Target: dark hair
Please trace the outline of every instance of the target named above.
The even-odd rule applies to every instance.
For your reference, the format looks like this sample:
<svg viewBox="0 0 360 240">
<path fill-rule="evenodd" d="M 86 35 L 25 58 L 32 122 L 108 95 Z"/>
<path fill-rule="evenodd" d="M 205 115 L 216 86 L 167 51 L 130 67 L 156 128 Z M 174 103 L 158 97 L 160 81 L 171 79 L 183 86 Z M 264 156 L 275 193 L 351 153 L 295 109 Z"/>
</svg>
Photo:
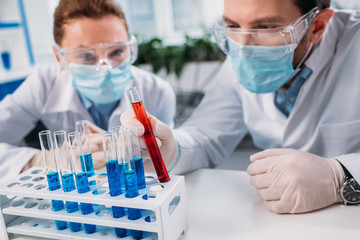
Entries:
<svg viewBox="0 0 360 240">
<path fill-rule="evenodd" d="M 295 0 L 295 5 L 297 5 L 299 7 L 302 14 L 305 14 L 317 6 L 319 9 L 320 10 L 330 7 L 330 0 Z"/>
<path fill-rule="evenodd" d="M 111 0 L 60 0 L 59 4 L 55 10 L 54 19 L 53 33 L 55 42 L 60 45 L 64 35 L 64 26 L 72 20 L 74 19 L 85 18 L 100 19 L 105 16 L 112 15 L 119 17 L 124 22 L 126 30 L 128 31 L 128 27 L 126 21 L 124 13 L 119 5 L 115 3 Z"/>
</svg>

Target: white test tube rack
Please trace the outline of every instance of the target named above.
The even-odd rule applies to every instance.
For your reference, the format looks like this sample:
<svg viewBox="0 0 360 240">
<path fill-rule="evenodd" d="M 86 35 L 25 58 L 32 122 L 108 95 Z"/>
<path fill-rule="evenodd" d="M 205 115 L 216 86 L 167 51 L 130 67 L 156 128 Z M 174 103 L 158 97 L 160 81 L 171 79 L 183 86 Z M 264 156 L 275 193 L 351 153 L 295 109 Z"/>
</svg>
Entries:
<svg viewBox="0 0 360 240">
<path fill-rule="evenodd" d="M 10 235 L 14 234 L 55 239 L 72 239 L 76 240 L 91 239 L 133 239 L 129 230 L 126 238 L 117 238 L 114 228 L 121 228 L 137 230 L 146 232 L 143 239 L 175 240 L 183 237 L 187 230 L 185 191 L 185 184 L 184 177 L 172 175 L 169 183 L 159 183 L 154 175 L 146 175 L 148 200 L 143 200 L 143 193 L 134 198 L 126 198 L 124 193 L 113 198 L 109 194 L 106 172 L 98 172 L 88 180 L 95 180 L 97 184 L 90 187 L 90 192 L 79 195 L 76 190 L 69 192 L 63 192 L 62 188 L 55 191 L 49 191 L 44 168 L 33 167 L 18 176 L 14 179 L 0 186 L 0 239 L 8 240 Z M 73 213 L 67 213 L 65 209 L 57 212 L 52 211 L 50 199 L 57 200 L 81 202 L 94 204 L 94 212 L 88 215 L 82 215 L 80 210 Z M 82 230 L 78 232 L 71 232 L 69 226 L 64 230 L 56 230 L 55 220 L 61 220 L 69 222 L 78 222 L 98 225 L 94 234 L 87 234 Z M 137 220 L 128 220 L 127 215 L 116 219 L 112 218 L 111 206 L 142 209 L 142 217 Z"/>
</svg>

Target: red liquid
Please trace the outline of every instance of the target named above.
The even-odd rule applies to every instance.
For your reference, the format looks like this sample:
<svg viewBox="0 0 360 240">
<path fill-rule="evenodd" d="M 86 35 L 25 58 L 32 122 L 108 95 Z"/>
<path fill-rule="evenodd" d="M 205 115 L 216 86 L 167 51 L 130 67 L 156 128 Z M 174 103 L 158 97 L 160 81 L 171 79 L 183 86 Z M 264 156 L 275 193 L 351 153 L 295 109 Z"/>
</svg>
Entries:
<svg viewBox="0 0 360 240">
<path fill-rule="evenodd" d="M 145 143 L 157 174 L 158 178 L 160 182 L 166 182 L 170 181 L 170 179 L 165 165 L 159 149 L 154 136 L 151 125 L 146 114 L 145 108 L 144 107 L 142 103 L 142 101 L 138 102 L 131 103 L 134 112 L 138 120 L 141 122 L 145 129 L 144 138 Z"/>
</svg>

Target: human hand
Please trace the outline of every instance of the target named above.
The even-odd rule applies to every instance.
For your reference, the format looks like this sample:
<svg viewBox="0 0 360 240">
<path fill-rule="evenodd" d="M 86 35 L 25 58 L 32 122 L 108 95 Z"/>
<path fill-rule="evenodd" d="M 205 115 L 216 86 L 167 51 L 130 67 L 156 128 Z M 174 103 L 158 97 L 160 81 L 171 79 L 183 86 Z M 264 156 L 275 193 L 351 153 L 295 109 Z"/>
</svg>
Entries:
<svg viewBox="0 0 360 240">
<path fill-rule="evenodd" d="M 177 153 L 177 148 L 175 139 L 170 128 L 164 123 L 159 120 L 153 116 L 148 113 L 148 117 L 155 137 L 164 161 L 168 169 L 175 161 Z M 139 134 L 141 143 L 142 153 L 142 157 L 145 161 L 146 159 L 150 159 L 148 152 L 144 143 L 143 135 L 145 130 L 142 124 L 138 121 L 134 115 L 133 111 L 127 111 L 122 114 L 120 118 L 122 126 L 124 126 L 131 131 Z M 153 167 L 147 163 L 150 161 L 144 162 L 146 170 L 150 170 L 148 169 Z"/>
<path fill-rule="evenodd" d="M 312 211 L 326 207 L 342 200 L 338 190 L 343 182 L 344 174 L 342 167 L 337 160 L 324 158 L 313 154 L 293 149 L 270 149 L 255 154 L 250 157 L 251 163 L 248 168 L 247 171 L 250 176 L 250 183 L 255 186 L 259 195 L 264 201 L 266 207 L 271 211 L 278 213 L 300 213 Z"/>
<path fill-rule="evenodd" d="M 27 163 L 23 168 L 21 171 L 22 172 L 23 172 L 31 168 L 32 167 L 36 166 L 39 167 L 43 167 L 44 165 L 43 156 L 41 151 L 37 152 Z"/>
</svg>

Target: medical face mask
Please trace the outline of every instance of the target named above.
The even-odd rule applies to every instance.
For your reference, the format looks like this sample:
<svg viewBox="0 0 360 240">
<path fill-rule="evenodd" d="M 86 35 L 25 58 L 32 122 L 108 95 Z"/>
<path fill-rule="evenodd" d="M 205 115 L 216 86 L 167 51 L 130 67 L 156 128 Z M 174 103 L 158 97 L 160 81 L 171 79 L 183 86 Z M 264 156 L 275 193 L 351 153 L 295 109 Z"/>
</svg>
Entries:
<svg viewBox="0 0 360 240">
<path fill-rule="evenodd" d="M 73 87 L 79 91 L 84 96 L 92 101 L 96 104 L 101 104 L 113 102 L 119 100 L 122 96 L 128 84 L 133 78 L 133 76 L 130 70 L 130 65 L 129 61 L 126 61 L 118 67 L 113 69 L 107 65 L 103 65 L 99 66 L 78 64 L 71 63 L 69 66 L 71 73 L 72 79 L 72 83 Z"/>
<path fill-rule="evenodd" d="M 295 75 L 299 69 L 294 69 L 292 64 L 293 60 L 295 45 L 275 46 L 272 47 L 268 46 L 244 46 L 240 47 L 234 42 L 232 47 L 230 45 L 230 52 L 235 51 L 231 55 L 232 64 L 233 70 L 239 83 L 245 88 L 251 92 L 256 93 L 267 93 L 274 92 L 283 85 Z"/>
<path fill-rule="evenodd" d="M 294 52 L 296 48 L 305 35 L 310 24 L 318 12 L 317 6 L 306 14 L 300 17 L 288 26 L 276 28 L 264 29 L 245 29 L 229 27 L 223 19 L 219 19 L 215 24 L 213 28 L 214 35 L 218 45 L 225 53 L 231 56 L 232 64 L 234 72 L 240 84 L 250 91 L 256 93 L 268 93 L 273 92 L 282 86 L 296 74 L 303 61 L 308 55 L 312 47 L 311 45 L 302 60 L 294 70 L 293 63 Z"/>
</svg>

